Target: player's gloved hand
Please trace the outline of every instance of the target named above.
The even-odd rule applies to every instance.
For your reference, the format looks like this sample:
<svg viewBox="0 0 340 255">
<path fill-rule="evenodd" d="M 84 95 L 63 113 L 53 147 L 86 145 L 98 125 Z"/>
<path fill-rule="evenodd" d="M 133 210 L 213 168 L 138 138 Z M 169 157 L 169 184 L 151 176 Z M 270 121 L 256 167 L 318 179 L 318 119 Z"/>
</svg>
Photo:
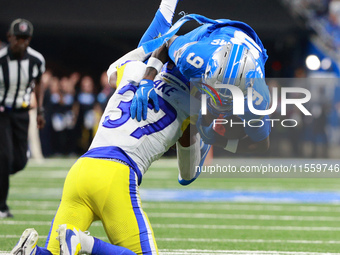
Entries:
<svg viewBox="0 0 340 255">
<path fill-rule="evenodd" d="M 208 126 L 204 126 L 201 112 L 200 112 L 197 120 L 196 125 L 198 131 L 202 139 L 205 144 L 213 144 L 217 142 L 217 134 L 214 130 L 213 127 L 214 123 L 213 122 Z"/>
<path fill-rule="evenodd" d="M 138 88 L 132 101 L 132 103 L 130 109 L 130 115 L 133 120 L 136 116 L 137 121 L 141 121 L 141 116 L 143 116 L 143 120 L 146 120 L 147 116 L 148 102 L 150 98 L 154 104 L 154 108 L 157 113 L 159 110 L 158 96 L 154 89 L 153 82 L 152 80 L 144 79 L 140 82 L 139 87 L 140 88 Z"/>
</svg>

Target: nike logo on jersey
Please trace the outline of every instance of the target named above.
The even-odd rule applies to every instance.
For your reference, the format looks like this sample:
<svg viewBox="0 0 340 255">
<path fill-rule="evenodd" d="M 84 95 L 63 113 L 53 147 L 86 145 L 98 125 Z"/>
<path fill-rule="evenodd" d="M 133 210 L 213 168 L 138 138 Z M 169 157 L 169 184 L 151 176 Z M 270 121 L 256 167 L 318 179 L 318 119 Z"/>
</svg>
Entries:
<svg viewBox="0 0 340 255">
<path fill-rule="evenodd" d="M 149 83 L 148 82 L 144 80 L 143 79 L 140 83 L 140 85 L 144 85 Z"/>
</svg>

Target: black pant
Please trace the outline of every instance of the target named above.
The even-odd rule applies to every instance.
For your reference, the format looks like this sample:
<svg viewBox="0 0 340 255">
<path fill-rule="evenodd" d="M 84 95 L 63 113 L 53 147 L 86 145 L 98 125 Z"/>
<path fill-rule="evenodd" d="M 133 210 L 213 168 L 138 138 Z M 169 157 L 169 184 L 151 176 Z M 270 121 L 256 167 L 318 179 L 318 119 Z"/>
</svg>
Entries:
<svg viewBox="0 0 340 255">
<path fill-rule="evenodd" d="M 27 162 L 28 138 L 28 132 L 29 118 L 28 111 L 12 111 L 10 112 L 0 112 L 0 211 L 9 209 L 6 203 L 9 187 L 9 176 L 23 169 Z"/>
</svg>

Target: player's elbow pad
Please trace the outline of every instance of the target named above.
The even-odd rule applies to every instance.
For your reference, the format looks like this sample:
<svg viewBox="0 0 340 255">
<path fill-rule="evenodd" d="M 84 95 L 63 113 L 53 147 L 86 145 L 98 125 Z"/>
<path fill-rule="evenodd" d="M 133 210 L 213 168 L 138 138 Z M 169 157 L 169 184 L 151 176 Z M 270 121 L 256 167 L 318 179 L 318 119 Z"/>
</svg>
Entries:
<svg viewBox="0 0 340 255">
<path fill-rule="evenodd" d="M 200 166 L 199 165 L 201 159 L 199 138 L 195 143 L 188 147 L 185 147 L 181 146 L 179 142 L 176 143 L 177 151 L 177 157 L 179 173 L 181 178 L 188 181 L 191 180 L 196 177 L 196 166 Z"/>
</svg>

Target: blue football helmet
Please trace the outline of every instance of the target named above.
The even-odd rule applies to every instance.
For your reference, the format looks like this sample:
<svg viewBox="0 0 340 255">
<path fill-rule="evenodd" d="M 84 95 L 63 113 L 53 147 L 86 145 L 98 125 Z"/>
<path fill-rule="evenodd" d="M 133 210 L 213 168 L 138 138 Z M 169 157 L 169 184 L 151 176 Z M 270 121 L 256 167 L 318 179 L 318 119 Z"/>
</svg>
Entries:
<svg viewBox="0 0 340 255">
<path fill-rule="evenodd" d="M 214 88 L 216 84 L 225 84 L 237 86 L 242 91 L 246 99 L 246 95 L 248 87 L 252 86 L 256 77 L 256 62 L 254 57 L 247 46 L 236 44 L 230 42 L 220 47 L 214 52 L 207 65 L 203 80 L 204 83 Z M 226 114 L 232 110 L 232 95 L 231 91 L 225 88 L 215 88 L 222 102 L 222 106 L 220 103 L 214 104 L 210 98 L 208 105 L 218 112 Z"/>
</svg>

